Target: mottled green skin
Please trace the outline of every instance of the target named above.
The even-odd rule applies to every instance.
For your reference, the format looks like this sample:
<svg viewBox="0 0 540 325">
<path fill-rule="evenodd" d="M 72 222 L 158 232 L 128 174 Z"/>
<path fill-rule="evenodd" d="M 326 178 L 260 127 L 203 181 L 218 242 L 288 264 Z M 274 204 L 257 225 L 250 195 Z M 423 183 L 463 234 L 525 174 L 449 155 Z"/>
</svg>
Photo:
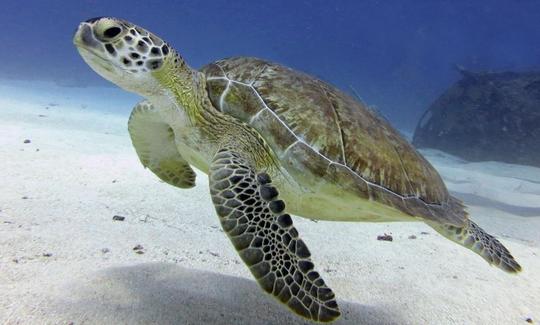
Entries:
<svg viewBox="0 0 540 325">
<path fill-rule="evenodd" d="M 382 205 L 399 211 L 402 216 L 394 218 L 401 221 L 403 215 L 462 226 L 467 219 L 467 215 L 459 201 L 451 197 L 437 172 L 388 122 L 356 100 L 327 83 L 308 75 L 274 63 L 254 58 L 240 57 L 222 60 L 205 66 L 202 70 L 206 77 L 209 96 L 215 108 L 248 124 L 257 130 L 270 146 L 287 172 L 297 181 L 298 185 L 312 191 L 325 192 L 331 201 L 334 194 L 350 201 L 349 195 L 367 202 L 377 203 L 366 210 Z M 387 219 L 379 220 L 374 217 L 372 221 L 393 221 Z M 349 220 L 357 220 L 354 215 Z"/>
</svg>

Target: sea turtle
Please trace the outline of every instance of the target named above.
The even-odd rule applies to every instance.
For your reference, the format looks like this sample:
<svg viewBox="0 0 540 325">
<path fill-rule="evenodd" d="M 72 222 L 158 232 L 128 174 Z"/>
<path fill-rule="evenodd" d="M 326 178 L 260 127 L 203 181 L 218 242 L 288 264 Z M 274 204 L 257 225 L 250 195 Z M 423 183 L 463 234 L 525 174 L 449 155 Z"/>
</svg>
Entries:
<svg viewBox="0 0 540 325">
<path fill-rule="evenodd" d="M 141 163 L 165 182 L 180 188 L 194 187 L 196 175 L 191 165 L 208 174 L 211 197 L 223 229 L 261 287 L 299 315 L 316 321 L 327 322 L 336 319 L 340 313 L 334 294 L 314 268 L 309 251 L 285 210 L 297 216 L 320 220 L 384 222 L 393 221 L 424 221 L 444 236 L 478 253 L 491 264 L 511 273 L 519 272 L 521 268 L 504 246 L 470 220 L 463 204 L 450 195 L 437 172 L 389 123 L 361 103 L 326 82 L 278 64 L 251 57 L 236 57 L 215 61 L 198 70 L 191 68 L 171 46 L 155 35 L 129 22 L 115 18 L 101 17 L 82 22 L 76 31 L 74 42 L 83 59 L 100 75 L 124 89 L 146 98 L 133 109 L 127 127 Z"/>
</svg>

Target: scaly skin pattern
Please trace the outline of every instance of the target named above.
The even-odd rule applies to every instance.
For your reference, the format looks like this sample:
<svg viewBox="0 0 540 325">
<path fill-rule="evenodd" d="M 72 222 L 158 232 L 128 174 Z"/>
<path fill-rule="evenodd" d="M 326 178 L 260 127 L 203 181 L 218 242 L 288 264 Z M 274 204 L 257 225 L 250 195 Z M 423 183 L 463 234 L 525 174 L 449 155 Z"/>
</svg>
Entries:
<svg viewBox="0 0 540 325">
<path fill-rule="evenodd" d="M 445 237 L 465 247 L 470 249 L 482 257 L 491 265 L 493 265 L 509 273 L 517 273 L 521 271 L 521 267 L 515 260 L 511 253 L 496 238 L 489 234 L 472 221 L 468 220 L 466 225 L 462 227 L 456 227 L 451 225 L 431 224 L 430 225 Z"/>
<path fill-rule="evenodd" d="M 214 158 L 209 174 L 211 196 L 224 231 L 228 235 L 240 256 L 263 289 L 301 316 L 320 322 L 329 322 L 339 317 L 340 313 L 334 294 L 314 268 L 309 250 L 294 226 L 291 217 L 285 211 L 285 203 L 278 198 L 279 192 L 272 185 L 270 176 L 265 173 L 255 174 L 249 163 L 241 155 L 234 153 L 235 147 L 228 149 L 221 149 Z"/>
</svg>

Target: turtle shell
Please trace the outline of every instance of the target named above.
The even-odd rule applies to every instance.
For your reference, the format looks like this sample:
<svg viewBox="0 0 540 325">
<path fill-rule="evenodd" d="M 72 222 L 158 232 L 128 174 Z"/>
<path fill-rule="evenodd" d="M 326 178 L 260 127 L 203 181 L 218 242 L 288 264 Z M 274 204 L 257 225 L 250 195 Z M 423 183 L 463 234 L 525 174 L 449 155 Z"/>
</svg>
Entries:
<svg viewBox="0 0 540 325">
<path fill-rule="evenodd" d="M 347 190 L 355 192 L 358 196 L 393 207 L 407 214 L 437 221 L 446 220 L 455 225 L 461 225 L 466 217 L 461 203 L 450 196 L 438 173 L 389 123 L 363 104 L 331 85 L 307 74 L 261 59 L 246 57 L 236 57 L 218 61 L 203 67 L 201 71 L 206 75 L 209 97 L 216 108 L 251 125 L 264 137 L 279 158 L 282 165 L 296 175 L 310 171 L 313 187 L 322 181 L 341 186 Z"/>
</svg>

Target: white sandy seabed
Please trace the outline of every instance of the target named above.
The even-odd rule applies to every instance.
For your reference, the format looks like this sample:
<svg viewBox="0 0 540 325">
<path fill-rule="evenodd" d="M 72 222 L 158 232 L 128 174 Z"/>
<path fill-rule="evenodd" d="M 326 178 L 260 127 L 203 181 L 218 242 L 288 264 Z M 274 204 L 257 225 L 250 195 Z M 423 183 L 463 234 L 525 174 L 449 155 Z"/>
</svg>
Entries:
<svg viewBox="0 0 540 325">
<path fill-rule="evenodd" d="M 199 172 L 196 187 L 189 190 L 178 189 L 161 182 L 140 164 L 130 142 L 126 126 L 128 115 L 97 112 L 95 108 L 128 112 L 138 99 L 113 88 L 63 88 L 45 83 L 4 81 L 0 86 L 0 324 L 309 324 L 288 311 L 258 287 L 221 229 L 209 197 L 207 177 Z M 295 225 L 311 250 L 316 267 L 337 296 L 343 315 L 335 324 L 527 324 L 526 318 L 540 321 L 540 169 L 499 163 L 468 163 L 436 151 L 423 151 L 443 176 L 450 190 L 468 204 L 473 219 L 505 244 L 525 269 L 521 274 L 512 276 L 490 266 L 474 253 L 441 237 L 423 223 L 347 223 L 315 222 L 300 218 L 294 218 Z M 378 241 L 377 235 L 392 234 L 394 242 Z M 113 221 L 113 215 L 125 216 L 125 221 Z M 138 245 L 142 246 L 141 255 L 132 249 Z"/>
</svg>

